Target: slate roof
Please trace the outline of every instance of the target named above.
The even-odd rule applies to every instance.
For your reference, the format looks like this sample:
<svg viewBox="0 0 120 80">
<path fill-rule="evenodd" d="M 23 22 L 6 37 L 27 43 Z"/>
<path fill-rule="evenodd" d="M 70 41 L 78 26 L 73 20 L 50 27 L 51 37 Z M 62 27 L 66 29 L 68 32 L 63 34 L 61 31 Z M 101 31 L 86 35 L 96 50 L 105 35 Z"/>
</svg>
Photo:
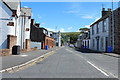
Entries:
<svg viewBox="0 0 120 80">
<path fill-rule="evenodd" d="M 30 8 L 21 8 L 22 15 L 23 15 L 25 14 L 23 13 L 27 13 L 25 15 L 27 16 L 32 16 L 32 9 Z"/>
<path fill-rule="evenodd" d="M 101 21 L 102 21 L 110 16 L 112 14 L 108 14 L 104 16 L 92 24 L 91 23 L 90 27 L 100 22 Z"/>
<path fill-rule="evenodd" d="M 2 0 L 13 10 L 17 10 L 19 3 L 20 5 L 20 0 Z"/>
</svg>

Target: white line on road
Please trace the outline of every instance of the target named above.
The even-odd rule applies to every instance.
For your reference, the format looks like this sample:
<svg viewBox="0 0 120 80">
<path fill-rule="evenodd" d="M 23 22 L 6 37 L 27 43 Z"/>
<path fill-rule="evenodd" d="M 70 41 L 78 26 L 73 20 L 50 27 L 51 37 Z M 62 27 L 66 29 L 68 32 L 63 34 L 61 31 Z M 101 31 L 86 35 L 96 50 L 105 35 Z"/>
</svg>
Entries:
<svg viewBox="0 0 120 80">
<path fill-rule="evenodd" d="M 89 61 L 86 62 L 88 63 L 98 70 L 106 76 L 108 77 L 109 75 L 105 72 L 93 64 Z"/>
<path fill-rule="evenodd" d="M 88 62 L 86 63 L 88 63 L 95 68 L 106 76 L 108 77 L 109 75 L 105 72 L 93 64 L 85 58 L 79 54 L 77 54 L 72 51 L 68 49 L 65 49 L 68 51 L 80 57 L 86 61 Z"/>
</svg>

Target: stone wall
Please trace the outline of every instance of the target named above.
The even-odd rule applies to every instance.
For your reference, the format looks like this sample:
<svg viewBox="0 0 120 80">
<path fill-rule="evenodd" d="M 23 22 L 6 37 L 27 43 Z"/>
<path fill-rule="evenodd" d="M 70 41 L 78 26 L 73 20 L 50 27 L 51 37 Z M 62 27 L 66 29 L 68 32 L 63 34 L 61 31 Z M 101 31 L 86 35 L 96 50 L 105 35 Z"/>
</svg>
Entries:
<svg viewBox="0 0 120 80">
<path fill-rule="evenodd" d="M 7 41 L 8 45 L 7 43 L 8 49 L 10 49 L 10 54 L 12 54 L 12 48 L 15 44 L 16 46 L 17 40 L 17 36 L 8 35 L 7 37 Z"/>
<path fill-rule="evenodd" d="M 0 56 L 7 56 L 11 54 L 10 51 L 10 49 L 0 49 Z"/>
<path fill-rule="evenodd" d="M 27 51 L 31 50 L 30 49 L 30 39 L 26 39 L 26 46 L 25 46 Z"/>
<path fill-rule="evenodd" d="M 55 40 L 53 38 L 46 36 L 45 41 L 45 45 L 48 45 L 50 47 L 48 48 L 53 48 L 55 45 Z"/>
<path fill-rule="evenodd" d="M 55 40 L 53 38 L 46 36 L 45 39 L 46 40 L 42 42 L 42 49 L 45 49 L 45 47 L 47 44 L 49 48 L 53 48 L 55 45 Z"/>
</svg>

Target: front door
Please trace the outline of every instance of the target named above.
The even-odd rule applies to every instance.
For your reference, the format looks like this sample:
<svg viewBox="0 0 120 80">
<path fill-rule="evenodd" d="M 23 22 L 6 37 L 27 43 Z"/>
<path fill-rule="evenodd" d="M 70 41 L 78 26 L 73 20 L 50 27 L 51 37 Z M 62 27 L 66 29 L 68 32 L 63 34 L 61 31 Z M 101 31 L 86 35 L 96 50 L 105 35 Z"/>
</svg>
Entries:
<svg viewBox="0 0 120 80">
<path fill-rule="evenodd" d="M 97 39 L 97 49 L 99 52 L 99 39 Z"/>
</svg>

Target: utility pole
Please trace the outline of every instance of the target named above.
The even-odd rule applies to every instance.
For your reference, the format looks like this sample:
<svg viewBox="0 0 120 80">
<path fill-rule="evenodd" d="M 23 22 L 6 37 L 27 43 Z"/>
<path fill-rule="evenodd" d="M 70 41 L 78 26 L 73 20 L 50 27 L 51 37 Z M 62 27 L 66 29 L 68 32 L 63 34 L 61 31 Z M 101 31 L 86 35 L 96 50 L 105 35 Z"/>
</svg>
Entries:
<svg viewBox="0 0 120 80">
<path fill-rule="evenodd" d="M 55 28 L 55 29 L 57 33 L 57 25 Z"/>
<path fill-rule="evenodd" d="M 111 42 L 112 40 L 111 45 L 112 49 L 114 50 L 114 16 L 113 12 L 114 6 L 113 7 L 114 3 L 113 5 L 113 0 L 112 1 L 112 6 L 111 19 L 111 30 L 112 28 L 111 32 L 112 30 L 111 35 Z"/>
<path fill-rule="evenodd" d="M 113 4 L 113 0 L 112 1 L 112 12 L 114 7 Z"/>
</svg>

